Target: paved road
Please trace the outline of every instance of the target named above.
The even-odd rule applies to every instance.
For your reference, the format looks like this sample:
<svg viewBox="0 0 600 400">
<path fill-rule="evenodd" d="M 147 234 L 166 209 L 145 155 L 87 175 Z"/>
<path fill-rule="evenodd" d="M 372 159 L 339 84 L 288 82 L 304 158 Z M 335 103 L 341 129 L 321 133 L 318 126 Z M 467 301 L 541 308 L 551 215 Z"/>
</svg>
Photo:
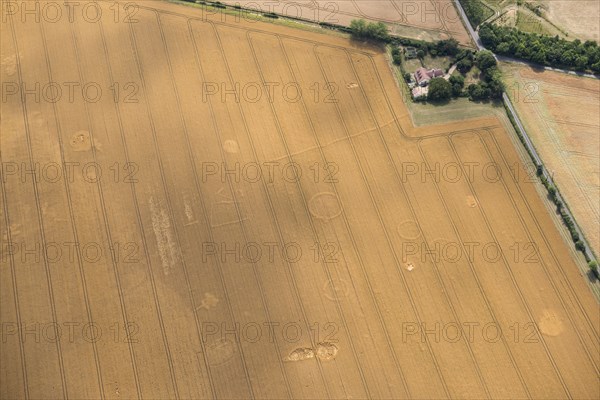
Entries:
<svg viewBox="0 0 600 400">
<path fill-rule="evenodd" d="M 477 32 L 473 28 L 469 20 L 466 15 L 466 14 L 459 1 L 460 0 L 454 0 L 456 8 L 459 12 L 468 31 L 471 37 L 479 50 L 485 49 L 481 42 Z"/>
</svg>

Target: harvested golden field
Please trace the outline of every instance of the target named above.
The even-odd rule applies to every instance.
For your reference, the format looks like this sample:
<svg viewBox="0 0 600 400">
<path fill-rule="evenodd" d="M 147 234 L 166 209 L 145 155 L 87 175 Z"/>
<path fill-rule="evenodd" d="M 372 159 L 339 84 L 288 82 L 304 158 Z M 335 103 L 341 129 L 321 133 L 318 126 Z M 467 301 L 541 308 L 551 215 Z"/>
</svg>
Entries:
<svg viewBox="0 0 600 400">
<path fill-rule="evenodd" d="M 600 108 L 600 80 L 576 77 L 550 71 L 538 72 L 528 67 L 503 64 L 503 69 L 511 97 L 529 135 L 564 196 L 595 253 L 600 255 L 600 206 L 598 200 L 600 196 L 600 116 L 597 112 Z"/>
<path fill-rule="evenodd" d="M 382 51 L 358 47 L 347 40 L 273 25 L 208 17 L 199 10 L 168 3 L 101 3 L 85 3 L 60 19 L 4 11 L 1 36 L 2 79 L 0 237 L 1 398 L 314 398 L 461 398 L 597 398 L 600 324 L 598 303 L 578 269 L 574 255 L 538 194 L 537 186 L 504 126 L 494 117 L 414 128 Z"/>
<path fill-rule="evenodd" d="M 569 41 L 578 38 L 583 41 L 588 40 L 600 41 L 600 2 L 593 0 L 541 0 L 540 3 L 543 7 L 545 17 L 550 21 L 566 31 L 569 35 Z"/>
<path fill-rule="evenodd" d="M 260 13 L 268 13 L 272 12 L 283 16 L 308 20 L 317 23 L 327 23 L 348 26 L 353 19 L 364 19 L 368 21 L 383 22 L 387 25 L 392 33 L 401 36 L 431 41 L 445 39 L 452 37 L 468 47 L 473 45 L 452 0 L 419 1 L 397 0 L 336 0 L 332 1 L 318 0 L 293 1 L 289 0 L 277 1 L 262 0 L 258 1 L 244 0 L 225 0 L 221 2 L 232 5 L 238 4 L 242 7 Z M 238 18 L 250 20 L 254 17 L 244 11 L 239 11 Z M 209 8 L 205 8 L 207 14 L 213 13 Z"/>
<path fill-rule="evenodd" d="M 481 0 L 502 15 L 494 21 L 495 24 L 515 27 L 525 32 L 535 33 L 553 36 L 558 35 L 563 38 L 570 41 L 577 39 L 584 41 L 589 40 L 598 41 L 600 37 L 600 3 L 596 0 L 539 0 L 520 2 L 513 0 Z M 539 11 L 534 12 L 535 8 Z"/>
</svg>

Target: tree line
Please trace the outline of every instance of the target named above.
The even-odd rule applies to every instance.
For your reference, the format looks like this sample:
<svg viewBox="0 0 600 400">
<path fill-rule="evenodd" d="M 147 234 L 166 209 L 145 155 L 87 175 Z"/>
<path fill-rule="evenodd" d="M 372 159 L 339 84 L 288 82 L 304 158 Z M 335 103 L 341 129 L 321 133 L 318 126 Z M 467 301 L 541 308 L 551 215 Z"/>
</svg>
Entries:
<svg viewBox="0 0 600 400">
<path fill-rule="evenodd" d="M 459 0 L 466 15 L 469 20 L 474 28 L 493 15 L 493 11 L 478 0 Z"/>
<path fill-rule="evenodd" d="M 511 27 L 506 27 L 489 24 L 483 24 L 479 30 L 479 35 L 484 46 L 498 54 L 524 59 L 540 65 L 569 69 L 583 72 L 590 71 L 600 74 L 600 48 L 596 42 L 591 40 L 582 42 L 578 39 L 572 41 L 568 41 L 560 37 L 523 32 Z"/>
</svg>

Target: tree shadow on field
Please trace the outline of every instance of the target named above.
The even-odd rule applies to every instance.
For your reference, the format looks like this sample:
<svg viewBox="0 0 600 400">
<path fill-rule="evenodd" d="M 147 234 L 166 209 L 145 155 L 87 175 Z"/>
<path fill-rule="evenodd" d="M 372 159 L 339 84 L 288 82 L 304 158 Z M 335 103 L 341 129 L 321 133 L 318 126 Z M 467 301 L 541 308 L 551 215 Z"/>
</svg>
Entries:
<svg viewBox="0 0 600 400">
<path fill-rule="evenodd" d="M 386 43 L 383 43 L 380 41 L 372 39 L 359 38 L 353 37 L 355 36 L 350 36 L 350 42 L 355 46 L 362 50 L 368 50 L 380 52 L 385 52 L 386 47 Z"/>
<path fill-rule="evenodd" d="M 498 102 L 498 100 L 496 99 L 492 99 L 488 98 L 486 99 L 480 99 L 474 100 L 476 99 L 471 99 L 470 102 L 477 104 L 481 104 L 490 105 L 490 104 L 495 106 Z"/>
<path fill-rule="evenodd" d="M 529 65 L 530 69 L 533 73 L 540 74 L 545 73 L 543 72 L 547 72 L 546 71 L 544 67 L 540 65 Z"/>
<path fill-rule="evenodd" d="M 441 107 L 446 105 L 450 103 L 452 99 L 450 98 L 451 99 L 432 100 L 428 100 L 426 101 L 427 103 L 436 107 Z"/>
<path fill-rule="evenodd" d="M 596 283 L 597 280 L 598 282 L 598 278 L 592 270 L 588 270 L 587 274 L 586 274 L 588 279 L 590 282 L 591 283 Z"/>
</svg>

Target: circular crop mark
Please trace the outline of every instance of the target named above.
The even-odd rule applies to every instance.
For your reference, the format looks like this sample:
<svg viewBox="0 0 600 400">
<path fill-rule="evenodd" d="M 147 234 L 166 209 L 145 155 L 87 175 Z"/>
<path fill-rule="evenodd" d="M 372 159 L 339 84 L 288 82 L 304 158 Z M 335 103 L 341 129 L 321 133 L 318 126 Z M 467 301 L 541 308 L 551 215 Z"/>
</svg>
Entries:
<svg viewBox="0 0 600 400">
<path fill-rule="evenodd" d="M 91 149 L 91 141 L 90 137 L 89 132 L 81 130 L 76 132 L 71 139 L 70 144 L 74 151 L 78 151 L 79 152 L 83 151 L 87 151 Z"/>
<path fill-rule="evenodd" d="M 323 289 L 325 292 L 325 297 L 333 301 L 340 300 L 347 297 L 349 293 L 349 286 L 346 281 L 340 279 L 334 282 L 330 280 L 325 283 Z"/>
<path fill-rule="evenodd" d="M 319 360 L 325 361 L 329 361 L 335 358 L 337 354 L 338 350 L 337 346 L 331 343 L 327 342 L 317 343 L 316 355 Z"/>
<path fill-rule="evenodd" d="M 223 150 L 228 153 L 234 154 L 239 152 L 239 144 L 234 140 L 226 140 L 223 144 Z"/>
<path fill-rule="evenodd" d="M 328 221 L 340 215 L 342 211 L 342 207 L 336 194 L 329 192 L 322 192 L 314 195 L 309 202 L 309 209 L 311 214 L 316 218 Z"/>
<path fill-rule="evenodd" d="M 209 365 L 221 365 L 227 362 L 232 359 L 235 353 L 235 348 L 234 343 L 224 338 L 219 338 L 216 342 L 209 345 L 206 349 L 207 357 L 207 361 Z"/>
<path fill-rule="evenodd" d="M 421 233 L 418 225 L 414 220 L 406 220 L 398 225 L 397 229 L 399 234 L 402 238 L 410 240 L 414 240 L 420 237 Z"/>
</svg>

